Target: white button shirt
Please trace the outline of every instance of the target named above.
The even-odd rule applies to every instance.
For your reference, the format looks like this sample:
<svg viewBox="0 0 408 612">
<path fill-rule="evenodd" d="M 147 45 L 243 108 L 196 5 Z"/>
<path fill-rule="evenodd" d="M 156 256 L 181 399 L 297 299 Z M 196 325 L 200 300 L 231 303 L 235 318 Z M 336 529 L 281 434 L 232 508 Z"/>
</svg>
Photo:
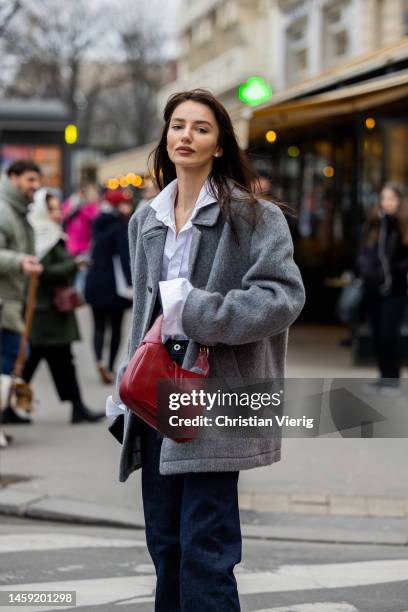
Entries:
<svg viewBox="0 0 408 612">
<path fill-rule="evenodd" d="M 156 211 L 156 218 L 168 227 L 162 262 L 161 279 L 159 287 L 163 311 L 162 336 L 163 343 L 170 337 L 177 339 L 187 339 L 184 333 L 181 320 L 185 301 L 193 287 L 188 279 L 188 268 L 193 230 L 192 221 L 200 209 L 217 201 L 210 193 L 208 179 L 203 185 L 190 217 L 177 234 L 176 229 L 174 207 L 178 190 L 177 179 L 175 179 L 160 192 L 149 205 Z M 107 399 L 106 410 L 107 417 L 112 418 L 124 412 L 126 408 L 123 404 L 115 404 L 111 396 Z"/>
<path fill-rule="evenodd" d="M 210 193 L 208 181 L 205 182 L 200 192 L 190 217 L 177 234 L 176 229 L 174 207 L 178 189 L 177 178 L 161 191 L 151 203 L 151 207 L 156 211 L 156 218 L 168 227 L 162 263 L 161 280 L 159 284 L 160 294 L 163 310 L 162 338 L 164 343 L 168 336 L 177 339 L 186 339 L 181 322 L 181 318 L 185 302 L 189 293 L 193 287 L 188 280 L 188 268 L 193 230 L 192 221 L 200 209 L 216 201 Z"/>
</svg>

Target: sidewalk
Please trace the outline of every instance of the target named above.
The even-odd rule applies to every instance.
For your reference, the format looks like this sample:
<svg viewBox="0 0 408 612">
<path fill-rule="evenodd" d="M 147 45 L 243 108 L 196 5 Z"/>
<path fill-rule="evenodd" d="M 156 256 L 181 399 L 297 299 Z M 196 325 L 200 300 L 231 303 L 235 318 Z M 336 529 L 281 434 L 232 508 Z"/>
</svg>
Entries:
<svg viewBox="0 0 408 612">
<path fill-rule="evenodd" d="M 408 544 L 408 488 L 406 482 L 406 460 L 408 443 L 406 439 L 344 439 L 339 437 L 311 439 L 284 438 L 282 449 L 282 460 L 277 464 L 256 470 L 242 471 L 240 475 L 240 501 L 244 534 L 251 537 L 401 544 Z M 107 421 L 98 424 L 69 426 L 69 406 L 58 402 L 46 369 L 42 366 L 35 380 L 36 397 L 39 401 L 32 427 L 6 427 L 14 436 L 14 443 L 0 454 L 0 472 L 3 482 L 0 491 L 0 513 L 32 517 L 144 528 L 140 488 L 140 472 L 133 474 L 124 485 L 117 480 L 119 445 L 107 431 Z M 292 330 L 288 360 L 288 377 L 375 377 L 374 369 L 351 367 L 348 349 L 338 347 L 338 340 L 345 334 L 340 328 L 315 328 L 299 326 Z M 78 369 L 85 399 L 92 409 L 101 409 L 111 388 L 98 384 L 89 342 L 90 323 L 86 309 L 81 309 L 80 318 L 85 341 L 76 346 Z M 317 337 L 320 348 L 315 348 Z"/>
</svg>

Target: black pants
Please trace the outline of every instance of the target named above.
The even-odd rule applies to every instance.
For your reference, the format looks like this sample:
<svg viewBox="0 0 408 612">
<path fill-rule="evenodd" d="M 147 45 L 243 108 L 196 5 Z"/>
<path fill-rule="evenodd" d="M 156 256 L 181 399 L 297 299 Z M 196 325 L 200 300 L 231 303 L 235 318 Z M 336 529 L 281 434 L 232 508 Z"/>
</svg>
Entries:
<svg viewBox="0 0 408 612">
<path fill-rule="evenodd" d="M 381 378 L 399 378 L 401 365 L 401 327 L 405 310 L 406 298 L 404 295 L 390 295 L 392 296 L 375 297 L 371 298 L 368 304 L 368 313 L 372 330 L 378 365 L 380 372 Z"/>
<path fill-rule="evenodd" d="M 122 309 L 111 310 L 107 309 L 92 308 L 94 323 L 94 331 L 93 342 L 95 355 L 97 362 L 102 362 L 105 335 L 106 325 L 110 326 L 111 331 L 109 360 L 108 365 L 110 371 L 113 371 L 121 339 L 121 332 L 124 310 Z"/>
<path fill-rule="evenodd" d="M 38 366 L 42 359 L 46 360 L 50 371 L 58 394 L 61 401 L 70 401 L 75 403 L 81 400 L 80 391 L 78 383 L 70 344 L 55 346 L 34 346 L 30 348 L 30 354 L 23 371 L 23 379 L 28 382 L 31 380 Z"/>
</svg>

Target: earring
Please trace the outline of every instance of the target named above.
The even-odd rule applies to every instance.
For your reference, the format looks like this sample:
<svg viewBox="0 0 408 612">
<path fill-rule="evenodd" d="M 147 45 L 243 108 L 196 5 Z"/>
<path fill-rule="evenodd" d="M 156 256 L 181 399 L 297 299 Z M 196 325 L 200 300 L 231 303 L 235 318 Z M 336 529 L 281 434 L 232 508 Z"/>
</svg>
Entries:
<svg viewBox="0 0 408 612">
<path fill-rule="evenodd" d="M 222 153 L 218 152 L 214 154 L 214 157 L 219 157 L 222 155 L 220 154 Z"/>
</svg>

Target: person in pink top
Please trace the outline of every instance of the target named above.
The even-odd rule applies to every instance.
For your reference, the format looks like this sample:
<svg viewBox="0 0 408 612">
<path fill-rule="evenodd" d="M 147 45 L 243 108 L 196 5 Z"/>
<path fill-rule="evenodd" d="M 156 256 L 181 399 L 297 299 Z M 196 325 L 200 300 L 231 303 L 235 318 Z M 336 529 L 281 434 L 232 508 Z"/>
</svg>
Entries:
<svg viewBox="0 0 408 612">
<path fill-rule="evenodd" d="M 78 193 L 75 193 L 64 202 L 62 212 L 62 220 L 63 226 L 68 237 L 66 245 L 69 252 L 75 258 L 80 266 L 75 283 L 76 288 L 83 293 L 85 283 L 87 263 L 91 246 L 92 232 L 92 226 L 93 220 L 99 215 L 99 195 L 97 191 L 94 187 L 90 186 L 81 188 Z"/>
<path fill-rule="evenodd" d="M 63 205 L 63 224 L 68 237 L 67 244 L 67 248 L 71 255 L 75 257 L 89 252 L 91 243 L 92 229 L 92 223 L 99 212 L 98 192 L 88 194 L 86 188 L 81 188 L 79 192 L 75 193 L 66 200 Z M 92 200 L 88 199 L 91 195 Z"/>
</svg>

